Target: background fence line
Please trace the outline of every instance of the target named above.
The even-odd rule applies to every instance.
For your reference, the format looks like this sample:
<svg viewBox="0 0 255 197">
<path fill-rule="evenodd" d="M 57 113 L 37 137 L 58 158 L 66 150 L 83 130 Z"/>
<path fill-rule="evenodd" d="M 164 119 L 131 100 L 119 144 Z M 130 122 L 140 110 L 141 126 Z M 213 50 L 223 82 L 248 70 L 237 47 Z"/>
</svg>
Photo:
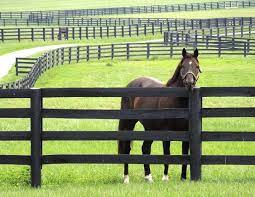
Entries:
<svg viewBox="0 0 255 197">
<path fill-rule="evenodd" d="M 0 17 L 0 25 L 3 26 L 20 26 L 18 25 L 27 26 L 82 26 L 118 26 L 125 25 L 123 26 L 130 25 L 140 25 L 153 23 L 157 24 L 161 23 L 165 24 L 170 23 L 177 23 L 177 25 L 188 26 L 192 26 L 192 23 L 196 24 L 197 23 L 216 23 L 221 20 L 226 20 L 226 23 L 233 22 L 231 23 L 243 24 L 242 18 L 246 19 L 249 18 L 254 18 L 252 17 L 241 17 L 229 18 L 195 19 L 191 19 L 169 18 L 72 18 L 68 17 L 70 18 L 61 18 L 49 20 L 37 20 L 29 21 L 27 18 L 26 20 L 22 19 L 1 19 Z"/>
<path fill-rule="evenodd" d="M 39 20 L 42 21 L 52 20 L 56 18 L 78 17 L 83 16 L 94 16 L 103 15 L 124 14 L 147 13 L 175 12 L 186 11 L 212 10 L 214 9 L 245 8 L 255 7 L 255 1 L 222 1 L 220 2 L 211 2 L 199 3 L 181 4 L 159 5 L 146 6 L 124 7 L 107 8 L 89 9 L 65 10 L 40 11 L 29 11 L 7 12 L 0 12 L 0 19 L 23 19 L 31 21 Z"/>
<path fill-rule="evenodd" d="M 175 56 L 179 56 L 182 49 L 184 47 L 188 48 L 188 50 L 192 50 L 197 47 L 199 48 L 200 54 L 221 56 L 224 55 L 242 55 L 245 57 L 249 55 L 255 55 L 255 39 L 246 39 L 212 36 L 198 37 L 197 35 L 191 36 L 189 34 L 175 33 L 170 33 L 172 41 L 171 44 L 161 42 L 145 43 L 131 43 L 113 44 L 93 45 L 70 47 L 62 48 L 53 50 L 46 53 L 37 59 L 38 60 L 28 58 L 27 60 L 23 58 L 16 61 L 16 75 L 22 74 L 26 74 L 23 78 L 17 81 L 0 85 L 0 89 L 6 89 L 21 88 L 21 89 L 33 87 L 35 83 L 42 73 L 55 66 L 73 62 L 77 63 L 83 60 L 84 61 L 107 59 L 112 60 L 116 58 L 120 59 L 120 58 L 128 60 L 132 59 L 141 58 L 149 59 L 155 57 L 167 57 L 171 58 Z"/>
<path fill-rule="evenodd" d="M 30 41 L 41 40 L 45 41 L 48 40 L 56 40 L 67 39 L 65 40 L 74 39 L 72 40 L 79 39 L 100 38 L 119 37 L 130 36 L 149 35 L 153 35 L 159 33 L 161 34 L 166 31 L 175 31 L 192 30 L 220 28 L 225 28 L 225 34 L 227 34 L 229 27 L 233 28 L 229 31 L 233 31 L 233 35 L 235 35 L 235 31 L 239 28 L 242 36 L 245 29 L 251 32 L 251 28 L 255 27 L 255 17 L 242 17 L 240 18 L 218 18 L 207 20 L 209 19 L 173 20 L 157 21 L 151 22 L 151 21 L 146 24 L 141 25 L 113 26 L 105 26 L 67 27 L 47 27 L 39 28 L 41 27 L 31 28 L 4 28 L 0 29 L 0 41 L 13 41 L 32 40 Z"/>
</svg>

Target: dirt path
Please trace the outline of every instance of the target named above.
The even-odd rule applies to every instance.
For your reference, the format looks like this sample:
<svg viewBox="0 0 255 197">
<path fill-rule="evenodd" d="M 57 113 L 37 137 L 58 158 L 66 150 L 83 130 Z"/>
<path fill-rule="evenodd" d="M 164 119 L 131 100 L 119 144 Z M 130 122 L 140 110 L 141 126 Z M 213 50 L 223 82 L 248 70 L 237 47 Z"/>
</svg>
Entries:
<svg viewBox="0 0 255 197">
<path fill-rule="evenodd" d="M 7 75 L 9 71 L 15 63 L 17 57 L 30 57 L 35 54 L 46 51 L 64 47 L 68 47 L 82 45 L 80 44 L 63 44 L 61 45 L 52 45 L 48 46 L 38 47 L 27 49 L 17 51 L 0 56 L 0 79 Z M 144 42 L 159 42 L 163 40 L 161 39 L 156 39 L 158 40 L 153 40 L 141 41 Z"/>
<path fill-rule="evenodd" d="M 77 44 L 65 44 L 61 45 L 54 45 L 41 47 L 37 47 L 28 49 L 21 50 L 10 53 L 0 56 L 0 79 L 6 75 L 7 75 L 12 66 L 14 65 L 17 57 L 28 57 L 34 55 L 34 54 L 46 51 L 55 49 L 64 47 L 77 46 Z"/>
</svg>

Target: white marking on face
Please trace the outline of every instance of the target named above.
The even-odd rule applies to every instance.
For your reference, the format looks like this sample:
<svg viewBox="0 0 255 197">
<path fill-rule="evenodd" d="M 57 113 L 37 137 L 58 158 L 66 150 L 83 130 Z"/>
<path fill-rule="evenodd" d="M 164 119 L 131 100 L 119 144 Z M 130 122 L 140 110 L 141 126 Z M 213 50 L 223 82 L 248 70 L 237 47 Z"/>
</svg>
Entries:
<svg viewBox="0 0 255 197">
<path fill-rule="evenodd" d="M 192 65 L 192 61 L 189 61 L 189 65 Z"/>
</svg>

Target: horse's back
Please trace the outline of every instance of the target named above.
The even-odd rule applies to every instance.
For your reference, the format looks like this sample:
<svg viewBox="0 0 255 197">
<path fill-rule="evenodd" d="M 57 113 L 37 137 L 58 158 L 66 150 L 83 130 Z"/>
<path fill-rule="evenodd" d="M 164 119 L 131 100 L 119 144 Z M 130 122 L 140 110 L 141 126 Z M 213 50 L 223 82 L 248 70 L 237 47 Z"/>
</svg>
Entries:
<svg viewBox="0 0 255 197">
<path fill-rule="evenodd" d="M 162 82 L 157 79 L 150 77 L 140 77 L 138 78 L 137 78 L 130 82 L 127 86 L 128 87 L 135 87 L 133 88 L 137 87 L 148 88 L 152 87 L 150 88 L 157 87 L 165 87 L 165 86 Z"/>
<path fill-rule="evenodd" d="M 121 103 L 121 108 L 124 109 L 129 109 L 154 108 L 158 108 L 159 98 L 157 97 L 123 97 Z M 150 77 L 139 77 L 130 82 L 127 86 L 129 88 L 162 88 L 166 86 L 162 83 L 162 82 L 157 79 Z"/>
</svg>

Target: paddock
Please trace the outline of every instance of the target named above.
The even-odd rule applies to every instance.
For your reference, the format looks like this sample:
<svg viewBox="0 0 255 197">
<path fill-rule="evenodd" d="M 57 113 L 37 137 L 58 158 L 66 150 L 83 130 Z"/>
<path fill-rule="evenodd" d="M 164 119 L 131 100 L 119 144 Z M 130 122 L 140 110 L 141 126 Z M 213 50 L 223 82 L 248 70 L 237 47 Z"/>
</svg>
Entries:
<svg viewBox="0 0 255 197">
<path fill-rule="evenodd" d="M 0 10 L 0 44 L 7 47 L 16 44 L 15 48 L 59 43 L 76 43 L 80 46 L 59 48 L 32 55 L 28 58 L 16 57 L 16 63 L 6 77 L 2 79 L 0 86 L 0 165 L 0 182 L 4 192 L 10 187 L 19 192 L 25 188 L 25 193 L 35 194 L 29 186 L 42 189 L 36 191 L 45 194 L 53 190 L 66 195 L 76 192 L 82 195 L 85 191 L 94 194 L 145 195 L 149 192 L 164 194 L 171 192 L 177 195 L 181 192 L 192 194 L 209 195 L 217 188 L 226 194 L 236 194 L 237 191 L 249 195 L 253 194 L 255 156 L 254 151 L 254 98 L 255 92 L 253 78 L 254 46 L 254 16 L 245 14 L 222 18 L 186 17 L 186 13 L 202 14 L 206 12 L 220 13 L 236 10 L 251 11 L 255 4 L 251 1 L 232 1 L 192 3 L 187 4 L 121 7 L 93 9 L 24 11 L 6 12 Z M 192 93 L 183 88 L 143 89 L 124 88 L 128 81 L 136 77 L 147 75 L 166 81 L 172 73 L 184 47 L 190 52 L 198 47 L 202 70 L 201 81 Z M 119 110 L 119 101 L 121 96 L 162 97 L 172 95 L 189 98 L 189 108 L 171 108 L 156 110 Z M 152 131 L 144 132 L 140 124 L 134 131 L 118 132 L 116 126 L 116 120 L 134 118 L 152 119 L 177 118 L 189 119 L 189 129 L 183 132 L 167 131 Z M 118 140 L 130 140 L 135 141 L 132 155 L 117 154 L 117 144 Z M 152 164 L 152 173 L 156 181 L 150 186 L 142 180 L 142 164 Z M 122 186 L 121 167 L 125 163 L 130 164 L 130 186 Z M 145 140 L 154 140 L 152 155 L 141 155 L 141 143 Z M 170 164 L 170 181 L 164 184 L 160 179 L 163 164 Z M 188 181 L 183 182 L 179 181 L 179 169 L 182 164 L 189 164 Z M 165 140 L 171 141 L 171 156 L 164 156 L 158 145 Z M 186 155 L 180 155 L 181 141 L 190 141 L 191 151 Z M 179 14 L 183 18 L 171 18 L 169 14 Z M 60 40 L 60 32 L 65 31 Z"/>
</svg>

